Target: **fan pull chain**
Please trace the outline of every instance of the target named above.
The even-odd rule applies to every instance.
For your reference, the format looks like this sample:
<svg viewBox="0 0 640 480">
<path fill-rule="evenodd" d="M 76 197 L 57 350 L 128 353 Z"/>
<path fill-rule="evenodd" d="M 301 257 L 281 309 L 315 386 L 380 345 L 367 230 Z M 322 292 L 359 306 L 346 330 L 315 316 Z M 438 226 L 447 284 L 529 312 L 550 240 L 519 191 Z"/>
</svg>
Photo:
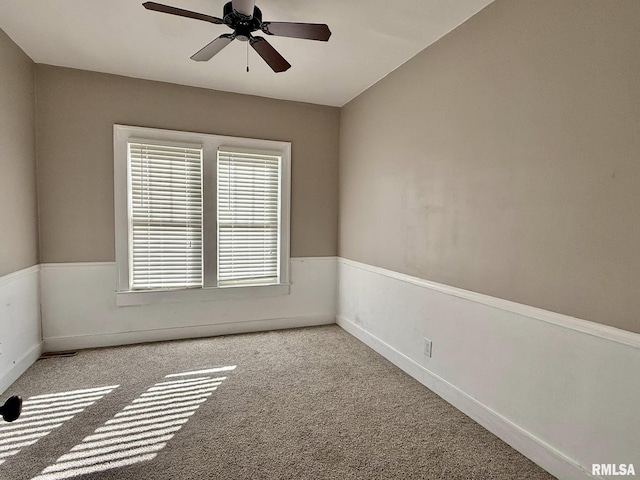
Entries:
<svg viewBox="0 0 640 480">
<path fill-rule="evenodd" d="M 247 73 L 249 73 L 249 43 L 251 42 L 247 41 L 246 43 L 247 45 L 246 50 L 247 48 L 246 59 L 247 64 L 246 69 Z"/>
</svg>

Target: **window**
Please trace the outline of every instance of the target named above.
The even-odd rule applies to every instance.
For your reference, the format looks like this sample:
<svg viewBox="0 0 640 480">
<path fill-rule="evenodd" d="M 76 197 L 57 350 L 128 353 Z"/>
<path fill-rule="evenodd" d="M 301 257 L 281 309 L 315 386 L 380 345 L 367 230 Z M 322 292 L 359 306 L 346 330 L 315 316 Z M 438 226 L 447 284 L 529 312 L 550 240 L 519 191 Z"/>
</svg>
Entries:
<svg viewBox="0 0 640 480">
<path fill-rule="evenodd" d="M 115 125 L 114 130 L 115 214 L 116 222 L 116 256 L 118 272 L 117 303 L 121 305 L 174 301 L 288 294 L 289 249 L 290 143 L 247 139 Z"/>
<path fill-rule="evenodd" d="M 128 190 L 130 246 L 129 251 L 130 290 L 186 287 L 201 287 L 203 283 L 202 225 L 203 221 L 202 204 L 202 149 L 150 143 L 128 142 L 129 186 Z"/>
<path fill-rule="evenodd" d="M 278 276 L 279 198 L 281 157 L 272 155 L 218 151 L 218 279 L 219 285 L 262 283 L 276 283 Z"/>
</svg>

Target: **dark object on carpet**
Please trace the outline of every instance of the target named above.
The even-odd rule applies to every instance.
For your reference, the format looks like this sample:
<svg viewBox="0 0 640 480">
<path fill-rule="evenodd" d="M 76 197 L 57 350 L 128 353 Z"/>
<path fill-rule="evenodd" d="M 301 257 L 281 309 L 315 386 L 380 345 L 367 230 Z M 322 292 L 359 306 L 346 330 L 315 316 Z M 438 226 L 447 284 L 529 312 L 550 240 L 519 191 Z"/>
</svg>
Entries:
<svg viewBox="0 0 640 480">
<path fill-rule="evenodd" d="M 19 418 L 22 410 L 22 400 L 20 396 L 12 396 L 5 402 L 3 406 L 0 406 L 0 416 L 7 422 L 12 422 Z"/>
</svg>

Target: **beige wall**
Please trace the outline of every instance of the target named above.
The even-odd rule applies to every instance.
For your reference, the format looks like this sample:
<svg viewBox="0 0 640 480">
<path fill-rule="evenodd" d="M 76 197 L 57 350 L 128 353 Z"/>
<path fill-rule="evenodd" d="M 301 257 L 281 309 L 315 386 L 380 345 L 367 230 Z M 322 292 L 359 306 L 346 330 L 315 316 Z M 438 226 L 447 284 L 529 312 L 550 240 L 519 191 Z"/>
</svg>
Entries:
<svg viewBox="0 0 640 480">
<path fill-rule="evenodd" d="M 334 256 L 337 251 L 337 213 L 339 112 L 336 108 L 267 99 L 51 66 L 37 65 L 37 129 L 42 263 L 114 261 L 113 153 L 113 123 L 292 142 L 292 193 L 291 256 Z"/>
<path fill-rule="evenodd" d="M 498 0 L 341 109 L 340 182 L 340 256 L 446 284 L 638 332 L 640 332 L 640 64 L 640 2 L 633 0 L 606 2 L 599 0 Z"/>
<path fill-rule="evenodd" d="M 38 250 L 35 143 L 34 88 L 34 66 L 33 61 L 0 29 L 0 276 L 38 264 Z"/>
</svg>

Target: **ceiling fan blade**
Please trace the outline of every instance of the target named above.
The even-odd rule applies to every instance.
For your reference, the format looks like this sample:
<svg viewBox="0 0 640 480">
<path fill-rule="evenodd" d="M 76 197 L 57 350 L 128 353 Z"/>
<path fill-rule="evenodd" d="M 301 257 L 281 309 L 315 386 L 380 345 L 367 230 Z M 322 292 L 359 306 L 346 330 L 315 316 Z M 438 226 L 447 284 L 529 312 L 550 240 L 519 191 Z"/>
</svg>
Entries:
<svg viewBox="0 0 640 480">
<path fill-rule="evenodd" d="M 219 18 L 170 6 L 160 4 L 153 2 L 146 2 L 142 4 L 146 9 L 180 16 L 205 21 L 216 24 L 224 24 L 223 20 Z"/>
<path fill-rule="evenodd" d="M 223 34 L 208 44 L 192 56 L 191 55 L 191 59 L 197 61 L 208 61 L 230 43 L 236 36 L 232 34 Z"/>
<path fill-rule="evenodd" d="M 247 18 L 252 18 L 254 12 L 255 0 L 232 0 L 232 7 L 235 12 Z"/>
<path fill-rule="evenodd" d="M 276 73 L 282 72 L 288 70 L 291 66 L 263 37 L 252 37 L 250 40 L 251 45 L 254 49 L 272 69 Z"/>
<path fill-rule="evenodd" d="M 325 24 L 294 23 L 288 22 L 263 22 L 261 27 L 263 32 L 270 35 L 289 37 L 322 41 L 328 41 L 331 35 L 329 27 Z"/>
</svg>

